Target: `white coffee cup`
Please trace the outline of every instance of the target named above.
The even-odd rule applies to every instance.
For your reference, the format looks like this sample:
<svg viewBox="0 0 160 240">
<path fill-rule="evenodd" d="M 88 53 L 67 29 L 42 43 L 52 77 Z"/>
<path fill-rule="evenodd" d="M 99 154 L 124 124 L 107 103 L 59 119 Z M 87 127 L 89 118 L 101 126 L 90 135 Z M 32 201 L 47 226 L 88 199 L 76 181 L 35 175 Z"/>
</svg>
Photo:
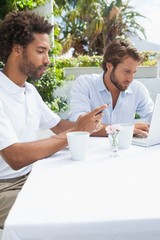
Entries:
<svg viewBox="0 0 160 240">
<path fill-rule="evenodd" d="M 121 149 L 126 149 L 130 147 L 132 140 L 134 128 L 134 124 L 130 123 L 122 123 L 120 124 L 119 124 L 121 129 L 119 133 L 118 142 L 118 147 Z"/>
<path fill-rule="evenodd" d="M 80 131 L 76 131 L 74 132 L 70 132 L 65 135 L 67 135 L 67 139 L 70 152 L 72 160 L 78 160 L 78 161 L 86 159 L 85 158 L 87 153 L 89 138 L 89 134 L 88 132 Z"/>
</svg>

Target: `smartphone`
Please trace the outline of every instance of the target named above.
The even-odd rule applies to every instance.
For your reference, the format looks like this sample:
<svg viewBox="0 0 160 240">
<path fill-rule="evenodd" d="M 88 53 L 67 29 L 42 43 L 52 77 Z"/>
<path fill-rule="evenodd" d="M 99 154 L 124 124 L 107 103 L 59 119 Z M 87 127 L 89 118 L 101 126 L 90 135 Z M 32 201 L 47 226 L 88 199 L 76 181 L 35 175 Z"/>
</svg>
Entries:
<svg viewBox="0 0 160 240">
<path fill-rule="evenodd" d="M 102 113 L 104 111 L 102 110 L 97 113 L 94 115 L 96 116 Z"/>
<path fill-rule="evenodd" d="M 96 116 L 102 113 L 104 111 L 102 110 L 100 111 L 96 114 L 94 115 Z M 108 107 L 110 103 L 107 103 Z"/>
</svg>

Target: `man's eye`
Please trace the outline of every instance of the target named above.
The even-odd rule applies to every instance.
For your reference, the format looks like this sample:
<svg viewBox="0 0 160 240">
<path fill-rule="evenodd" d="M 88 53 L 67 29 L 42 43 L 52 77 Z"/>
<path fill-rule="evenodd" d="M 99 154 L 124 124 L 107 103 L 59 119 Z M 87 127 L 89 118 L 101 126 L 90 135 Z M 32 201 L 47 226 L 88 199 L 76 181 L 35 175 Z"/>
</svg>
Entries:
<svg viewBox="0 0 160 240">
<path fill-rule="evenodd" d="M 41 54 L 42 53 L 44 52 L 41 50 L 36 51 Z"/>
</svg>

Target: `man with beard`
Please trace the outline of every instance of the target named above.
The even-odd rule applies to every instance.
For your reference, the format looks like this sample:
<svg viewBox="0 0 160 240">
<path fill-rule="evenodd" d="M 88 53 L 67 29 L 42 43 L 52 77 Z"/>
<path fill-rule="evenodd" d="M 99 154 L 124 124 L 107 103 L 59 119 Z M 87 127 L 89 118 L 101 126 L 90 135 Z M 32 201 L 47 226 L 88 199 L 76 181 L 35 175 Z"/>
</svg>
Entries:
<svg viewBox="0 0 160 240">
<path fill-rule="evenodd" d="M 102 124 L 103 126 L 100 130 L 94 133 L 94 135 L 99 136 L 106 136 L 106 130 L 105 132 L 106 125 L 121 123 L 135 123 L 135 113 L 138 113 L 141 118 L 141 124 L 135 124 L 134 130 L 134 134 L 138 136 L 146 136 L 149 129 L 149 125 L 151 118 L 154 104 L 151 98 L 150 98 L 148 90 L 141 83 L 137 81 L 133 80 L 135 72 L 136 73 L 138 66 L 142 60 L 142 58 L 135 47 L 130 43 L 126 41 L 119 40 L 115 40 L 106 47 L 104 54 L 102 65 L 103 73 L 99 75 L 97 74 L 82 75 L 77 78 L 74 85 L 71 95 L 71 100 L 70 105 L 71 109 L 70 118 L 71 121 L 75 121 L 78 117 L 86 112 L 90 111 L 96 107 L 107 102 L 108 106 L 103 112 Z"/>
<path fill-rule="evenodd" d="M 50 49 L 49 35 L 53 26 L 43 17 L 29 11 L 24 11 L 20 12 L 10 12 L 0 24 L 0 59 L 5 65 L 3 69 L 0 73 L 0 228 L 3 228 L 4 222 L 10 209 L 29 174 L 32 168 L 32 164 L 39 159 L 44 159 L 67 146 L 67 142 L 66 133 L 72 131 L 86 131 L 91 134 L 94 131 L 98 130 L 99 121 L 101 120 L 102 114 L 96 114 L 107 107 L 106 105 L 101 106 L 90 112 L 80 117 L 75 123 L 63 120 L 49 109 L 40 96 L 34 86 L 26 81 L 29 77 L 35 79 L 39 79 L 45 71 L 50 62 L 48 53 Z M 37 140 L 37 133 L 40 128 L 43 129 L 51 129 L 55 134 L 49 138 L 41 140 Z"/>
</svg>

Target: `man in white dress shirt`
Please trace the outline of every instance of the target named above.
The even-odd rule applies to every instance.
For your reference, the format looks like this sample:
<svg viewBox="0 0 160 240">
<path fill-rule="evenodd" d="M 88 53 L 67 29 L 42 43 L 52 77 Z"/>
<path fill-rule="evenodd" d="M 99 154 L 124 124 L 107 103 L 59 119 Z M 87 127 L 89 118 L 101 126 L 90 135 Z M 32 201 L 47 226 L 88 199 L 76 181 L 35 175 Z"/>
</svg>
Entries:
<svg viewBox="0 0 160 240">
<path fill-rule="evenodd" d="M 132 46 L 129 42 L 120 40 L 115 40 L 108 45 L 105 50 L 102 65 L 103 69 L 103 73 L 99 75 L 97 74 L 82 75 L 78 77 L 75 81 L 73 89 L 71 94 L 70 111 L 71 111 L 70 118 L 71 121 L 76 121 L 79 116 L 89 111 L 102 104 L 106 103 L 109 105 L 103 112 L 103 117 L 102 121 L 103 127 L 100 131 L 96 132 L 95 135 L 104 136 L 106 135 L 105 129 L 107 124 L 126 123 L 134 123 L 135 113 L 137 112 L 141 118 L 141 122 L 145 123 L 147 124 L 135 124 L 134 134 L 138 134 L 146 136 L 149 129 L 149 123 L 151 119 L 154 104 L 152 100 L 149 95 L 148 90 L 140 82 L 133 80 L 134 76 L 139 64 L 142 59 L 136 48 Z"/>
<path fill-rule="evenodd" d="M 3 228 L 8 213 L 32 168 L 32 164 L 36 161 L 45 158 L 67 146 L 66 132 L 73 131 L 88 131 L 90 134 L 98 129 L 98 124 L 102 117 L 102 114 L 96 115 L 99 111 L 106 108 L 106 104 L 79 118 L 76 123 L 63 120 L 49 109 L 40 96 L 34 86 L 26 81 L 30 76 L 33 79 L 39 79 L 45 71 L 50 62 L 48 53 L 50 49 L 49 35 L 53 26 L 43 17 L 29 11 L 23 11 L 21 12 L 10 12 L 0 24 L 0 59 L 5 65 L 3 69 L 0 73 L 0 228 Z M 50 129 L 56 134 L 49 138 L 41 140 L 37 140 L 37 133 L 39 129 Z"/>
</svg>

